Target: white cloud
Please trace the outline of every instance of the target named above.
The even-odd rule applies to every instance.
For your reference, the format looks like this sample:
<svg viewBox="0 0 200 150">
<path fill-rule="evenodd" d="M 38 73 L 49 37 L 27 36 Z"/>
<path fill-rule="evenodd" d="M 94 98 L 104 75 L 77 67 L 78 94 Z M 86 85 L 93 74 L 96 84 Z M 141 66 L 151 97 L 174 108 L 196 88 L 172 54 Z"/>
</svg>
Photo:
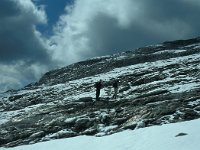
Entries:
<svg viewBox="0 0 200 150">
<path fill-rule="evenodd" d="M 0 45 L 1 49 L 0 54 L 0 63 L 3 62 L 9 63 L 21 60 L 28 61 L 40 61 L 45 62 L 43 61 L 48 61 L 48 50 L 44 46 L 43 39 L 36 29 L 36 24 L 46 23 L 47 20 L 45 12 L 42 8 L 36 7 L 31 0 L 1 0 L 0 3 L 0 11 L 2 15 L 1 18 L 0 27 L 1 25 L 0 32 Z"/>
<path fill-rule="evenodd" d="M 90 28 L 90 25 L 95 18 L 100 14 L 103 14 L 110 17 L 117 19 L 119 26 L 128 26 L 131 20 L 129 18 L 131 14 L 129 11 L 133 11 L 130 4 L 133 3 L 129 0 L 121 1 L 117 0 L 117 1 L 110 0 L 106 1 L 94 0 L 87 0 L 83 1 L 77 0 L 73 6 L 66 6 L 66 14 L 62 15 L 54 30 L 55 35 L 51 39 L 54 44 L 52 47 L 54 55 L 54 59 L 59 60 L 66 63 L 74 62 L 83 59 L 87 57 L 94 56 L 96 53 L 94 47 L 91 46 L 90 43 L 93 40 L 89 36 L 90 32 L 95 29 Z M 65 59 L 68 58 L 68 60 Z"/>
<path fill-rule="evenodd" d="M 1 77 L 0 83 L 1 87 L 0 88 L 0 92 L 3 92 L 9 89 L 13 89 L 13 87 L 18 87 L 16 88 L 22 87 L 22 83 L 20 81 L 19 76 L 19 72 L 14 68 L 11 66 L 4 65 L 0 65 L 0 72 L 1 70 L 0 79 Z"/>
<path fill-rule="evenodd" d="M 30 84 L 31 82 L 35 82 L 42 74 L 46 70 L 48 70 L 48 68 L 46 65 L 36 64 L 38 63 L 27 65 L 25 62 L 21 61 L 14 65 L 13 64 L 9 65 L 5 64 L 7 65 L 0 64 L 0 79 L 1 77 L 0 84 L 0 92 L 7 91 L 5 90 L 12 89 L 16 89 L 21 88 L 26 85 Z"/>
<path fill-rule="evenodd" d="M 30 0 L 11 0 L 14 1 L 16 3 L 17 7 L 20 7 L 18 8 L 22 11 L 23 17 L 23 18 L 30 19 L 29 21 L 36 23 L 47 23 L 47 17 L 43 6 L 38 6 L 34 5 L 34 3 Z"/>
<path fill-rule="evenodd" d="M 54 36 L 52 36 L 50 40 L 52 44 L 50 48 L 53 54 L 53 58 L 60 61 L 64 65 L 98 55 L 105 55 L 111 53 L 116 53 L 117 51 L 128 50 L 150 44 L 162 42 L 166 40 L 173 40 L 181 38 L 187 38 L 198 35 L 195 27 L 194 29 L 195 21 L 188 18 L 184 18 L 185 13 L 190 15 L 188 16 L 193 16 L 192 6 L 186 6 L 184 2 L 179 0 L 175 2 L 171 1 L 147 0 L 136 1 L 138 0 L 108 0 L 104 1 L 100 0 L 76 0 L 73 6 L 66 6 L 66 13 L 61 16 L 59 21 L 54 29 Z M 198 12 L 200 12 L 197 8 L 194 8 Z M 184 12 L 186 8 L 188 12 Z"/>
</svg>

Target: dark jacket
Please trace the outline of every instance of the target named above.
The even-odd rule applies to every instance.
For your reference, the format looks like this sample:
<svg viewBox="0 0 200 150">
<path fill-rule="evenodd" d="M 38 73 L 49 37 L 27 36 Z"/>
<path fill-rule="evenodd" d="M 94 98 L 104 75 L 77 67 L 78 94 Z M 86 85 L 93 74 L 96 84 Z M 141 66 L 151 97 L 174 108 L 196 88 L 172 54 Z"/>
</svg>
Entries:
<svg viewBox="0 0 200 150">
<path fill-rule="evenodd" d="M 95 83 L 95 88 L 97 89 L 101 89 L 102 87 L 102 83 L 100 81 Z"/>
<path fill-rule="evenodd" d="M 113 83 L 113 87 L 116 88 L 118 87 L 118 81 L 116 81 Z"/>
</svg>

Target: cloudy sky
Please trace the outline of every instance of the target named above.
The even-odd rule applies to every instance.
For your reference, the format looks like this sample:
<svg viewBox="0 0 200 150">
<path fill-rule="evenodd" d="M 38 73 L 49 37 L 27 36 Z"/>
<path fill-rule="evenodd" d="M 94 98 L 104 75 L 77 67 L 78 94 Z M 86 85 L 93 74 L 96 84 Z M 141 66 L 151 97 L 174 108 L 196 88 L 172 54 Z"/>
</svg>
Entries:
<svg viewBox="0 0 200 150">
<path fill-rule="evenodd" d="M 13 88 L 20 88 L 30 83 L 38 80 L 42 74 L 49 70 L 65 66 L 72 63 L 92 57 L 116 53 L 121 51 L 132 50 L 136 48 L 151 44 L 156 44 L 167 40 L 184 39 L 200 36 L 200 0 L 0 0 L 0 91 L 4 91 Z"/>
</svg>

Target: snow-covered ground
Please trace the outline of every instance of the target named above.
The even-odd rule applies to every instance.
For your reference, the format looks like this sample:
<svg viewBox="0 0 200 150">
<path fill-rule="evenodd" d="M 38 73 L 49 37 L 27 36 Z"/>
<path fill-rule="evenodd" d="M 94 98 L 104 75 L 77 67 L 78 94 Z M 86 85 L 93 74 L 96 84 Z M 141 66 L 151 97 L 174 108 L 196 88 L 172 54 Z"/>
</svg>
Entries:
<svg viewBox="0 0 200 150">
<path fill-rule="evenodd" d="M 72 138 L 62 139 L 39 143 L 31 145 L 20 146 L 12 148 L 0 148 L 0 150 L 63 150 L 67 149 L 72 150 L 200 150 L 200 141 L 199 143 L 200 136 L 199 131 L 200 123 L 200 119 L 184 122 L 171 124 L 167 124 L 160 126 L 155 126 L 133 130 L 128 130 L 118 133 L 107 136 L 102 137 L 84 136 L 80 136 Z"/>
<path fill-rule="evenodd" d="M 43 85 L 45 86 L 38 87 L 38 89 L 32 90 L 23 90 L 19 91 L 16 95 L 26 94 L 31 96 L 37 95 L 39 91 L 56 91 L 57 94 L 64 90 L 68 92 L 61 101 L 75 100 L 79 100 L 79 98 L 86 97 L 91 97 L 95 98 L 95 91 L 93 87 L 94 83 L 101 79 L 106 82 L 117 78 L 121 76 L 129 75 L 135 73 L 135 74 L 149 70 L 156 70 L 156 68 L 165 68 L 166 66 L 179 64 L 181 67 L 173 72 L 169 68 L 162 72 L 167 76 L 162 80 L 154 81 L 146 84 L 142 84 L 137 86 L 133 86 L 127 91 L 122 95 L 126 97 L 124 98 L 137 97 L 138 92 L 133 95 L 125 94 L 132 90 L 139 89 L 143 89 L 148 86 L 161 85 L 160 87 L 156 88 L 156 90 L 167 90 L 172 93 L 179 93 L 195 89 L 195 88 L 199 88 L 200 80 L 196 78 L 190 76 L 182 75 L 178 75 L 175 77 L 172 76 L 181 72 L 181 70 L 188 70 L 196 68 L 199 70 L 200 66 L 193 66 L 193 64 L 185 65 L 186 61 L 188 63 L 195 61 L 199 61 L 200 59 L 199 54 L 194 54 L 185 56 L 167 59 L 168 60 L 160 60 L 153 62 L 144 63 L 118 68 L 116 68 L 111 71 L 93 76 L 67 82 L 66 83 L 49 86 Z M 6 111 L 1 112 L 0 117 L 0 125 L 8 121 L 13 117 L 20 113 L 28 112 L 28 110 L 20 110 L 6 112 Z M 10 105 L 15 105 L 8 101 L 9 93 L 5 93 L 0 95 L 0 100 L 3 103 L 7 103 Z M 110 87 L 102 89 L 101 94 L 102 97 L 108 97 L 113 94 L 111 94 Z M 78 89 L 82 84 L 86 84 L 90 86 L 88 89 Z M 184 80 L 179 83 L 175 84 L 168 84 L 168 82 L 178 80 Z M 160 73 L 159 72 L 148 73 L 147 76 L 152 76 Z M 29 110 L 38 108 L 39 105 L 36 105 L 29 108 Z M 154 89 L 148 92 L 153 92 Z M 144 94 L 143 92 L 138 94 Z M 40 105 L 46 105 L 45 103 Z"/>
</svg>

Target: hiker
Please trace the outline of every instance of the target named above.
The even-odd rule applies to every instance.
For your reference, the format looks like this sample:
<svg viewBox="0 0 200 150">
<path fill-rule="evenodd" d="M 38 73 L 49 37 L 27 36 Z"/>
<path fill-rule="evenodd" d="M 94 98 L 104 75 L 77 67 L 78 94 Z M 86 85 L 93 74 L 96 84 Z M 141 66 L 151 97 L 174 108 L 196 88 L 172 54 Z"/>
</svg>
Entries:
<svg viewBox="0 0 200 150">
<path fill-rule="evenodd" d="M 100 100 L 99 99 L 100 94 L 100 90 L 102 87 L 102 80 L 99 80 L 99 81 L 95 83 L 96 93 L 96 101 Z"/>
<path fill-rule="evenodd" d="M 113 83 L 114 93 L 113 98 L 116 99 L 117 97 L 119 85 L 119 80 L 115 80 Z"/>
</svg>

